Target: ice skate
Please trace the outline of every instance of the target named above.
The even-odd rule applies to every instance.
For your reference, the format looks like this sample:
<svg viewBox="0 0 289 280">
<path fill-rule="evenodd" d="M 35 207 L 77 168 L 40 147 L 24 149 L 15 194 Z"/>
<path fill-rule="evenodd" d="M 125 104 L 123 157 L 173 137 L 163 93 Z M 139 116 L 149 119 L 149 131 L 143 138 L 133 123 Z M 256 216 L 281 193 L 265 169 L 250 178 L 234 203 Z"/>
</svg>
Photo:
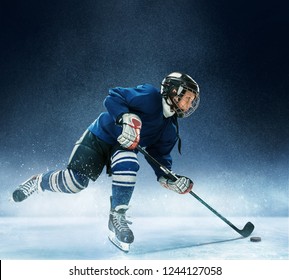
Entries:
<svg viewBox="0 0 289 280">
<path fill-rule="evenodd" d="M 128 228 L 128 224 L 132 224 L 132 222 L 128 221 L 125 214 L 129 207 L 126 205 L 120 205 L 116 207 L 117 208 L 111 210 L 110 214 L 108 228 L 109 226 L 109 240 L 116 246 L 120 249 L 125 252 L 127 252 L 130 250 L 130 246 L 133 241 L 134 241 L 134 237 L 133 233 L 129 227 Z"/>
<path fill-rule="evenodd" d="M 16 202 L 20 202 L 24 200 L 34 193 L 34 192 L 38 192 L 40 190 L 40 186 L 38 185 L 39 175 L 34 175 L 26 181 L 17 187 L 17 189 L 13 192 L 12 197 L 13 201 Z"/>
</svg>

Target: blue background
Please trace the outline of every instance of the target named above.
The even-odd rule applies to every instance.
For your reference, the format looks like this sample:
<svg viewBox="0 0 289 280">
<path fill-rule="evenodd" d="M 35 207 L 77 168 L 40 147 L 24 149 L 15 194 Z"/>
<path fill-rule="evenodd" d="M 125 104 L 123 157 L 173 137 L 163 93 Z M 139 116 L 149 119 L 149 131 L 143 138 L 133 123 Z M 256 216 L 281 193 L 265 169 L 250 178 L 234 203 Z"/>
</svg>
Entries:
<svg viewBox="0 0 289 280">
<path fill-rule="evenodd" d="M 88 0 L 54 1 L 12 1 L 1 1 L 0 12 L 1 39 L 0 54 L 0 88 L 1 96 L 0 111 L 0 169 L 1 215 L 13 215 L 14 210 L 3 206 L 14 187 L 32 174 L 65 166 L 74 143 L 86 128 L 104 109 L 102 102 L 111 86 L 132 86 L 146 82 L 159 86 L 164 76 L 173 71 L 187 72 L 199 83 L 201 90 L 201 103 L 199 109 L 189 118 L 180 121 L 180 130 L 183 142 L 183 156 L 178 155 L 176 148 L 173 153 L 175 171 L 191 177 L 206 199 L 215 198 L 221 205 L 231 201 L 231 208 L 226 212 L 243 215 L 242 209 L 247 208 L 246 214 L 259 215 L 288 215 L 288 204 L 289 100 L 288 95 L 289 65 L 288 44 L 289 8 L 287 1 L 210 1 L 206 0 L 154 1 L 98 1 Z M 144 163 L 141 170 L 139 188 L 152 172 Z M 156 184 L 143 193 L 147 197 L 154 197 Z"/>
</svg>

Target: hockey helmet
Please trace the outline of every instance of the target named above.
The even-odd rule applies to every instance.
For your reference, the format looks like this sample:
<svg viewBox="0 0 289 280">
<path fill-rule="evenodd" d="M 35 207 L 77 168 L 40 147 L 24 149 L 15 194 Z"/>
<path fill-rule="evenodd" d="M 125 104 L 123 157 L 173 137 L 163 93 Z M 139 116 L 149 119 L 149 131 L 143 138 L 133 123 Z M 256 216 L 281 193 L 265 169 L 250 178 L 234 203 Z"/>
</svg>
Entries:
<svg viewBox="0 0 289 280">
<path fill-rule="evenodd" d="M 161 93 L 164 98 L 166 102 L 176 114 L 177 117 L 184 118 L 190 115 L 198 108 L 200 100 L 199 87 L 197 83 L 188 75 L 183 73 L 177 72 L 173 72 L 166 76 L 163 80 L 161 84 Z M 194 97 L 189 107 L 185 111 L 181 105 L 183 96 L 189 92 L 194 93 Z"/>
</svg>

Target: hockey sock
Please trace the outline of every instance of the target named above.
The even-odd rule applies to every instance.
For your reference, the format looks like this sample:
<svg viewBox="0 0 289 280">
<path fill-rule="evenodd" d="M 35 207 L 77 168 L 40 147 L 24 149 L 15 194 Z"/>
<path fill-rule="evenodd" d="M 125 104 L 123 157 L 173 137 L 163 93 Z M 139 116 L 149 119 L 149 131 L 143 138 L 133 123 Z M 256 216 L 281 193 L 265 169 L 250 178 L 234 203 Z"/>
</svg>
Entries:
<svg viewBox="0 0 289 280">
<path fill-rule="evenodd" d="M 112 186 L 112 195 L 111 206 L 114 210 L 118 205 L 128 205 L 132 196 L 134 188 L 135 187 L 128 187 Z"/>
<path fill-rule="evenodd" d="M 40 185 L 43 190 L 48 190 L 54 192 L 73 193 L 77 193 L 87 187 L 89 180 L 87 177 L 72 169 L 66 169 L 64 170 L 52 171 L 42 174 L 40 180 Z"/>
<path fill-rule="evenodd" d="M 137 157 L 135 153 L 131 151 L 119 150 L 112 157 L 111 161 L 112 181 L 112 206 L 113 210 L 117 205 L 128 205 L 132 195 L 136 181 L 136 175 L 139 168 Z"/>
</svg>

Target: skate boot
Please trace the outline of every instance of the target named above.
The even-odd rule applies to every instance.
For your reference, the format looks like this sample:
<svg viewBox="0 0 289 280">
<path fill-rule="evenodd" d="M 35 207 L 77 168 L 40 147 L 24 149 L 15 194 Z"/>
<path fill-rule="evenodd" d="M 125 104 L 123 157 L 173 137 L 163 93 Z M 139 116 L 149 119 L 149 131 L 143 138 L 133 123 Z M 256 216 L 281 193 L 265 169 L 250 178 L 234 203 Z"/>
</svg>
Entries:
<svg viewBox="0 0 289 280">
<path fill-rule="evenodd" d="M 32 194 L 37 191 L 41 190 L 41 189 L 38 183 L 39 177 L 39 175 L 34 175 L 26 181 L 17 187 L 17 189 L 13 192 L 12 197 L 13 201 L 16 202 L 20 202 L 26 199 L 27 198 Z"/>
<path fill-rule="evenodd" d="M 115 208 L 116 209 L 111 209 L 108 226 L 109 228 L 109 240 L 116 246 L 120 249 L 125 252 L 128 252 L 130 248 L 131 243 L 134 241 L 134 237 L 133 233 L 129 227 L 128 228 L 128 224 L 132 224 L 132 222 L 128 221 L 126 218 L 126 211 L 130 208 L 126 205 L 120 205 Z"/>
</svg>

